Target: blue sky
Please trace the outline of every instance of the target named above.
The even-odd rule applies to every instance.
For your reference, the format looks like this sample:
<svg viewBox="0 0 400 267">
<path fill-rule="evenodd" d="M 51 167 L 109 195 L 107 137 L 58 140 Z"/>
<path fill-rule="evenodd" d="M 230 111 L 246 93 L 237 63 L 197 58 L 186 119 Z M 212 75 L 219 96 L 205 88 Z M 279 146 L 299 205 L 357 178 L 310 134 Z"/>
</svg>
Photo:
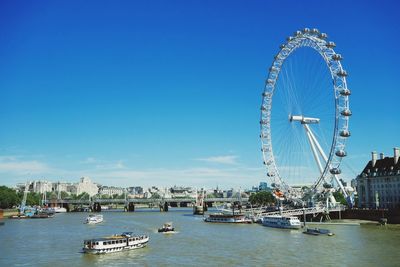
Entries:
<svg viewBox="0 0 400 267">
<path fill-rule="evenodd" d="M 31 179 L 76 181 L 82 176 L 89 176 L 95 181 L 103 184 L 124 186 L 175 185 L 238 187 L 246 188 L 265 180 L 258 136 L 261 96 L 268 68 L 281 43 L 296 30 L 306 27 L 317 28 L 326 33 L 337 45 L 336 51 L 344 56 L 343 65 L 349 74 L 348 85 L 353 92 L 350 103 L 353 114 L 350 123 L 352 136 L 348 143 L 347 171 L 345 180 L 353 179 L 369 159 L 373 149 L 391 156 L 393 146 L 399 146 L 400 121 L 398 117 L 400 98 L 399 85 L 400 81 L 398 44 L 400 40 L 399 4 L 394 1 L 105 1 L 0 1 L 0 184 L 11 185 Z"/>
</svg>

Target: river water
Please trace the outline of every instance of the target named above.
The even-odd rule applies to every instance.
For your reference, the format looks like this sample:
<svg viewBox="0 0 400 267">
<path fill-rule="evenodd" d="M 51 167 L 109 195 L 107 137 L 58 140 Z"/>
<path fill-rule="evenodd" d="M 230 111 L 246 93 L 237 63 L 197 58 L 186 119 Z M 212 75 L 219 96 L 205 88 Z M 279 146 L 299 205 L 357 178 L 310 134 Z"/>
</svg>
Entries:
<svg viewBox="0 0 400 267">
<path fill-rule="evenodd" d="M 194 216 L 191 209 L 176 208 L 164 213 L 154 210 L 138 210 L 133 213 L 114 211 L 103 212 L 104 222 L 97 225 L 82 224 L 88 213 L 74 213 L 58 214 L 52 219 L 5 220 L 5 225 L 0 226 L 0 266 L 200 266 L 343 266 L 400 266 L 400 227 L 388 226 L 365 225 L 361 226 L 335 225 L 323 226 L 335 233 L 333 237 L 303 235 L 301 230 L 274 229 L 256 224 L 244 225 L 204 223 L 202 216 Z M 103 255 L 90 255 L 81 253 L 83 240 L 120 233 L 126 231 L 132 231 L 136 233 L 147 233 L 151 238 L 146 248 Z M 157 233 L 157 228 L 169 221 L 173 222 L 178 233 L 169 235 Z"/>
</svg>

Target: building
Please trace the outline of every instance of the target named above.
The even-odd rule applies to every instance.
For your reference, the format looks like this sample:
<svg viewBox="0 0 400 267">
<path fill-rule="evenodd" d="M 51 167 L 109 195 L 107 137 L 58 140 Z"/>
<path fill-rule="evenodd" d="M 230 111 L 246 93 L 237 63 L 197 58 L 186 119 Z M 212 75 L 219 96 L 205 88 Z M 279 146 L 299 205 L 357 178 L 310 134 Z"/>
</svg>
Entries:
<svg viewBox="0 0 400 267">
<path fill-rule="evenodd" d="M 115 195 L 120 195 L 118 196 L 125 194 L 125 189 L 120 187 L 108 186 L 102 186 L 99 191 L 99 194 L 102 195 L 107 195 L 111 197 Z"/>
<path fill-rule="evenodd" d="M 128 189 L 128 193 L 131 194 L 135 195 L 136 194 L 140 195 L 144 193 L 143 188 L 141 186 L 137 186 L 135 187 L 129 187 Z"/>
<path fill-rule="evenodd" d="M 195 198 L 197 193 L 196 190 L 195 190 L 190 187 L 180 187 L 174 186 L 169 189 L 170 195 L 171 193 L 172 198 Z"/>
<path fill-rule="evenodd" d="M 38 180 L 40 181 L 34 181 L 32 184 L 32 191 L 38 193 L 42 194 L 44 193 L 51 192 L 52 190 L 52 183 L 48 181 L 42 181 Z"/>
<path fill-rule="evenodd" d="M 88 193 L 90 197 L 94 196 L 94 195 L 98 194 L 99 189 L 97 184 L 92 182 L 89 177 L 83 177 L 79 180 L 81 181 L 76 185 L 76 194 L 79 195 L 83 193 Z"/>
<path fill-rule="evenodd" d="M 399 161 L 400 152 L 400 148 L 394 148 L 394 153 L 393 157 L 385 157 L 383 153 L 380 153 L 379 160 L 376 152 L 372 152 L 372 158 L 366 165 L 361 174 L 356 177 L 356 182 L 358 197 L 358 208 L 392 208 L 399 207 L 400 201 L 400 159 Z"/>
<path fill-rule="evenodd" d="M 269 188 L 267 182 L 260 182 L 258 189 L 258 191 L 271 191 L 271 188 Z"/>
</svg>

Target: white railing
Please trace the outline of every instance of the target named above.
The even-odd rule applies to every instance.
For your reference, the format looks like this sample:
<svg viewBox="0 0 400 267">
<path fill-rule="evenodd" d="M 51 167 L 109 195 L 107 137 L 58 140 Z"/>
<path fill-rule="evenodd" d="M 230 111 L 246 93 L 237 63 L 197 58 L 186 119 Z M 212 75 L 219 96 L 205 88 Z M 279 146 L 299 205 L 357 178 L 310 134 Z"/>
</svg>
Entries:
<svg viewBox="0 0 400 267">
<path fill-rule="evenodd" d="M 322 205 L 316 205 L 318 206 L 308 208 L 304 208 L 287 210 L 268 212 L 262 209 L 245 210 L 247 214 L 252 214 L 255 220 L 261 219 L 262 218 L 266 216 L 276 215 L 289 216 L 297 216 L 307 214 L 305 215 L 310 214 L 327 213 L 337 211 L 342 211 L 345 209 L 344 206 L 327 207 Z"/>
</svg>

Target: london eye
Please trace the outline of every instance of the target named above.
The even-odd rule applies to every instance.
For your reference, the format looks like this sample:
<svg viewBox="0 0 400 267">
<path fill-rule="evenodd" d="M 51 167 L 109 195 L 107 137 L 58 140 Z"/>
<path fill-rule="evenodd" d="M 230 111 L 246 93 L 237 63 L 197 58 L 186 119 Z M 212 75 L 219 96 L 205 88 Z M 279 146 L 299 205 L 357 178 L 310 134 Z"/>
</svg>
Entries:
<svg viewBox="0 0 400 267">
<path fill-rule="evenodd" d="M 317 29 L 306 28 L 288 37 L 286 42 L 282 44 L 270 67 L 262 96 L 260 127 L 261 150 L 266 168 L 266 173 L 274 188 L 282 193 L 288 198 L 300 198 L 299 193 L 293 190 L 293 185 L 309 184 L 311 194 L 317 194 L 328 188 L 338 188 L 348 200 L 348 195 L 340 179 L 342 159 L 347 156 L 346 141 L 350 136 L 349 125 L 349 120 L 352 113 L 349 107 L 349 99 L 351 94 L 346 81 L 347 73 L 342 64 L 342 56 L 334 51 L 336 44 L 328 39 L 327 34 L 321 32 Z"/>
</svg>

